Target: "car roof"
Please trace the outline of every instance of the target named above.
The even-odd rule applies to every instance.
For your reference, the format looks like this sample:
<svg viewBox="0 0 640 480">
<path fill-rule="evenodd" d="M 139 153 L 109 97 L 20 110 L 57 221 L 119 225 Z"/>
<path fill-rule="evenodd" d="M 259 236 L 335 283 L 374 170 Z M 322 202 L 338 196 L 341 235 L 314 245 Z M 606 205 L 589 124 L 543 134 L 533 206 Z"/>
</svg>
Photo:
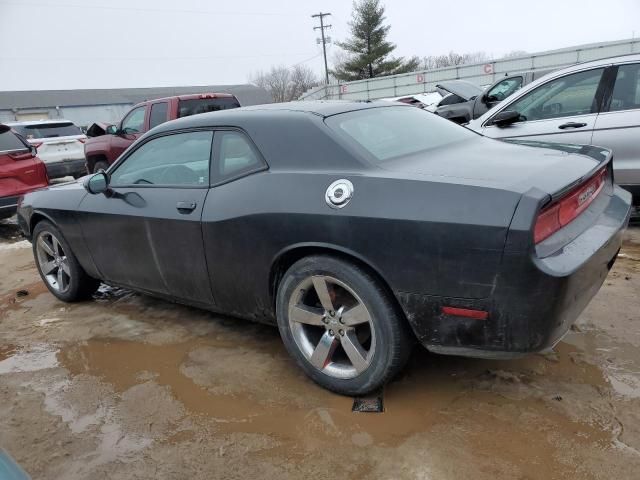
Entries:
<svg viewBox="0 0 640 480">
<path fill-rule="evenodd" d="M 346 112 L 376 108 L 388 108 L 392 107 L 399 108 L 416 108 L 410 105 L 398 102 L 378 101 L 365 101 L 361 102 L 334 100 L 320 100 L 316 101 L 299 101 L 259 105 L 222 110 L 183 117 L 172 121 L 166 122 L 154 128 L 151 132 L 156 133 L 188 128 L 224 126 L 236 126 L 241 127 L 251 120 L 260 117 L 277 115 L 281 117 L 285 115 L 293 116 L 303 114 L 324 118 Z"/>
<path fill-rule="evenodd" d="M 574 71 L 578 71 L 586 69 L 614 64 L 640 61 L 640 53 L 634 53 L 630 54 L 589 61 L 582 62 L 559 70 L 555 70 L 547 75 L 554 75 L 568 73 Z"/>
<path fill-rule="evenodd" d="M 6 125 L 11 126 L 29 126 L 33 125 L 52 124 L 66 123 L 73 124 L 73 122 L 69 120 L 61 119 L 56 119 L 54 120 L 51 119 L 47 120 L 41 120 L 21 121 L 5 122 Z"/>
<path fill-rule="evenodd" d="M 234 94 L 228 93 L 204 92 L 206 93 L 190 94 L 185 94 L 165 97 L 150 99 L 138 103 L 134 105 L 134 107 L 162 101 L 168 101 L 173 99 L 184 100 L 202 99 L 217 98 L 236 98 Z"/>
</svg>

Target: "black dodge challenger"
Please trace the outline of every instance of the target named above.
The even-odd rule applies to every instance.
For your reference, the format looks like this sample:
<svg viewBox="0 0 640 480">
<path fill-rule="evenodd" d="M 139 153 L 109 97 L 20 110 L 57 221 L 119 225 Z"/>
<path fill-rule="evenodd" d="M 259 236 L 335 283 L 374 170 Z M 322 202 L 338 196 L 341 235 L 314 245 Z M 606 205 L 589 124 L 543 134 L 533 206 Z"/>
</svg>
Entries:
<svg viewBox="0 0 640 480">
<path fill-rule="evenodd" d="M 101 281 L 234 316 L 277 324 L 288 351 L 308 376 L 325 387 L 344 394 L 364 394 L 382 385 L 402 368 L 416 339 L 432 352 L 479 357 L 506 358 L 543 350 L 557 343 L 599 288 L 615 260 L 630 213 L 630 195 L 613 184 L 611 152 L 601 148 L 533 143 L 515 144 L 488 139 L 430 113 L 412 107 L 379 103 L 305 102 L 253 107 L 198 115 L 162 124 L 139 139 L 105 172 L 26 195 L 19 206 L 19 223 L 32 243 L 36 264 L 49 290 L 62 301 L 74 301 L 90 297 Z"/>
</svg>

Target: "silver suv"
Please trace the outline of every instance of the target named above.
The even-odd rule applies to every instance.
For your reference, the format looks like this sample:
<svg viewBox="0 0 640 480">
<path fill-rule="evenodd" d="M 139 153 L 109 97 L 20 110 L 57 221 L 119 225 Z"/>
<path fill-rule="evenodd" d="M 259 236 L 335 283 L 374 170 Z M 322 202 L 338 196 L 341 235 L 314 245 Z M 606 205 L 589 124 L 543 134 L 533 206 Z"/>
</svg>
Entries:
<svg viewBox="0 0 640 480">
<path fill-rule="evenodd" d="M 477 119 L 466 126 L 484 135 L 495 138 L 514 138 L 575 144 L 586 144 L 602 146 L 613 149 L 614 159 L 615 181 L 634 195 L 634 205 L 640 205 L 640 53 L 579 64 L 551 73 L 524 87 Z"/>
</svg>

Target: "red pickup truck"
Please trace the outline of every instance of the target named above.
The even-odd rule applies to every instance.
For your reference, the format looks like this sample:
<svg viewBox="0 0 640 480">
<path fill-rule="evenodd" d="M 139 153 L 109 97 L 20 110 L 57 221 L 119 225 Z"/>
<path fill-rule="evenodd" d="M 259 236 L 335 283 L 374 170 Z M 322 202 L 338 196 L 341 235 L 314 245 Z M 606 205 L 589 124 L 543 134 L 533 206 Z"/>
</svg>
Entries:
<svg viewBox="0 0 640 480">
<path fill-rule="evenodd" d="M 106 170 L 135 140 L 150 129 L 167 121 L 191 115 L 227 109 L 238 108 L 240 104 L 234 95 L 222 93 L 206 93 L 202 94 L 183 95 L 152 100 L 137 104 L 128 112 L 119 124 L 106 126 L 99 124 L 93 124 L 87 131 L 88 138 L 84 147 L 87 172 L 92 173 L 102 169 Z"/>
</svg>

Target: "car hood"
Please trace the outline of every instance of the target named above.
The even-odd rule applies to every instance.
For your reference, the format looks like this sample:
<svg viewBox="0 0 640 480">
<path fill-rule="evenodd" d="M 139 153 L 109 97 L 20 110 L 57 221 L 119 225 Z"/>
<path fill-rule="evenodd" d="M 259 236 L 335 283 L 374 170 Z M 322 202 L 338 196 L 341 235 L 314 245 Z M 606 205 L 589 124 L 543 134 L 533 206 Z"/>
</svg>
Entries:
<svg viewBox="0 0 640 480">
<path fill-rule="evenodd" d="M 95 137 L 105 135 L 107 128 L 112 124 L 100 122 L 96 122 L 91 125 L 87 130 L 86 135 L 88 137 Z"/>
<path fill-rule="evenodd" d="M 450 81 L 444 81 L 437 84 L 436 89 L 443 97 L 450 93 L 457 95 L 467 101 L 479 95 L 483 92 L 483 89 L 469 82 L 462 80 L 452 80 Z"/>
<path fill-rule="evenodd" d="M 381 168 L 414 178 L 418 175 L 426 177 L 430 180 L 482 186 L 507 190 L 522 194 L 534 187 L 552 196 L 572 185 L 593 174 L 596 169 L 611 159 L 611 152 L 603 148 L 577 145 L 570 145 L 525 141 L 501 141 L 479 136 L 477 137 L 405 157 L 386 161 L 380 164 Z"/>
</svg>

